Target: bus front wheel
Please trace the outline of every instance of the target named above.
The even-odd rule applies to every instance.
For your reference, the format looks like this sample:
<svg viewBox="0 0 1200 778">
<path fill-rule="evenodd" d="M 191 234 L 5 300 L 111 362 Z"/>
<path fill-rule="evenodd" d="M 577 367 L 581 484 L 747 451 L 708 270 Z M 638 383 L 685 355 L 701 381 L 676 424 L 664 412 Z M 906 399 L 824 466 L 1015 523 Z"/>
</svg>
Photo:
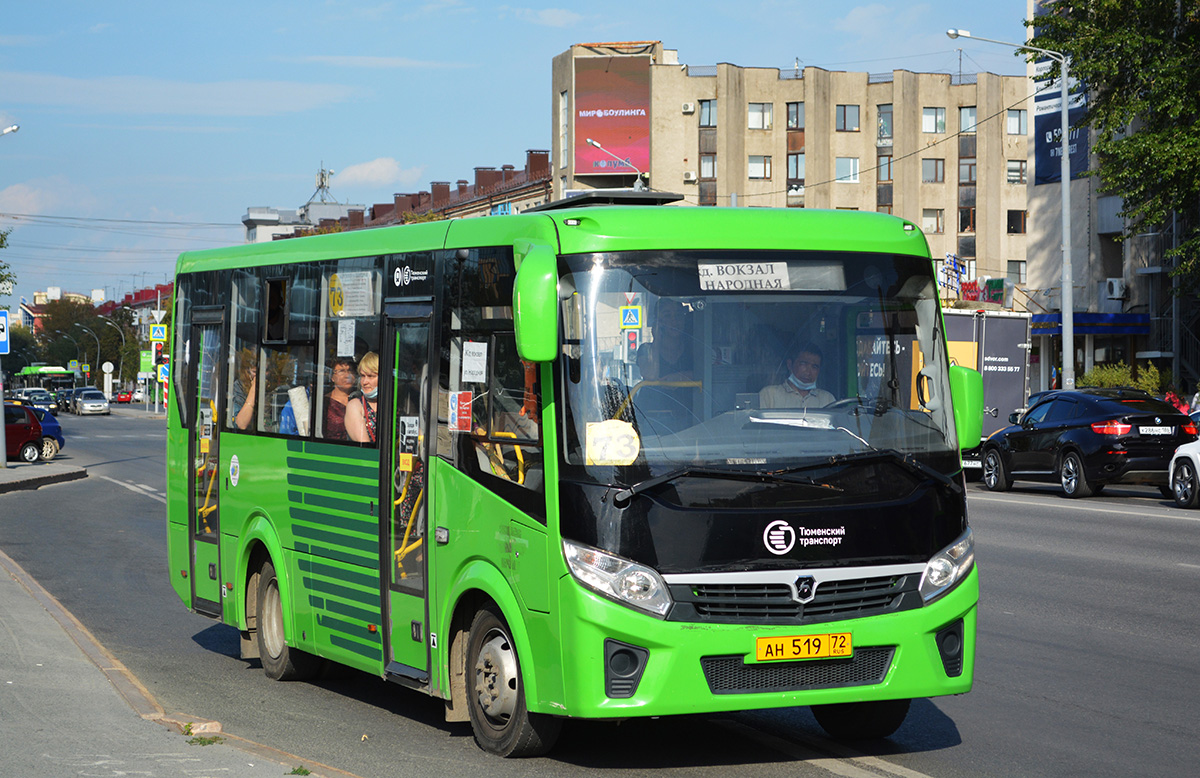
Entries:
<svg viewBox="0 0 1200 778">
<path fill-rule="evenodd" d="M 810 706 L 814 716 L 823 729 L 834 739 L 847 741 L 883 739 L 890 736 L 901 726 L 909 710 L 910 699 L 843 703 Z"/>
<path fill-rule="evenodd" d="M 519 661 L 509 628 L 496 608 L 488 605 L 477 612 L 470 628 L 467 652 L 467 693 L 469 714 L 476 742 L 483 750 L 505 757 L 537 756 L 548 752 L 553 746 L 561 729 L 561 719 L 529 712 L 526 706 Z"/>
<path fill-rule="evenodd" d="M 265 674 L 273 680 L 301 680 L 315 676 L 321 667 L 322 659 L 287 645 L 285 637 L 281 594 L 276 571 L 271 561 L 267 560 L 263 563 L 258 580 L 256 634 L 260 657 Z"/>
</svg>

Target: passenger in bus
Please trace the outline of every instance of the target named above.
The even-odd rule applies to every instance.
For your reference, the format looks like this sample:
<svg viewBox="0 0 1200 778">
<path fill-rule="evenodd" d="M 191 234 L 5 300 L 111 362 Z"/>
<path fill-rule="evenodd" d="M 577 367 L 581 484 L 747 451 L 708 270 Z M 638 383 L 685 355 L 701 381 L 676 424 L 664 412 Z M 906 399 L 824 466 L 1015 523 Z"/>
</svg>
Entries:
<svg viewBox="0 0 1200 778">
<path fill-rule="evenodd" d="M 324 437 L 333 440 L 349 440 L 345 422 L 346 412 L 357 387 L 356 363 L 352 357 L 336 357 L 331 364 L 331 383 L 333 388 L 326 396 L 326 408 L 324 420 Z"/>
<path fill-rule="evenodd" d="M 234 382 L 231 394 L 231 407 L 236 409 L 233 421 L 235 427 L 242 430 L 250 428 L 253 423 L 257 393 L 257 384 L 258 362 L 257 355 L 253 349 L 245 348 L 239 351 L 237 357 L 237 377 Z"/>
<path fill-rule="evenodd" d="M 377 434 L 377 404 L 379 358 L 376 352 L 367 352 L 358 364 L 359 382 L 362 394 L 347 405 L 345 416 L 345 426 L 350 439 L 359 442 L 375 442 Z"/>
<path fill-rule="evenodd" d="M 763 409 L 780 408 L 819 408 L 833 403 L 835 399 L 831 393 L 816 386 L 823 357 L 819 347 L 810 342 L 800 346 L 786 362 L 788 373 L 783 383 L 765 386 L 759 393 L 759 407 Z"/>
</svg>

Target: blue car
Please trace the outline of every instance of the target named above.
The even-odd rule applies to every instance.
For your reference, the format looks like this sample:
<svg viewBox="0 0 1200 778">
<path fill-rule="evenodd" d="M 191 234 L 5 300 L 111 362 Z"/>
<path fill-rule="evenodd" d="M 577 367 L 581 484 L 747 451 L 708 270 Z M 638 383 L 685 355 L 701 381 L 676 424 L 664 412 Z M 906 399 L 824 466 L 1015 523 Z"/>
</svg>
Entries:
<svg viewBox="0 0 1200 778">
<path fill-rule="evenodd" d="M 65 441 L 61 427 L 54 414 L 42 408 L 32 406 L 31 408 L 37 417 L 42 429 L 41 460 L 46 461 L 51 461 L 65 445 Z"/>
</svg>

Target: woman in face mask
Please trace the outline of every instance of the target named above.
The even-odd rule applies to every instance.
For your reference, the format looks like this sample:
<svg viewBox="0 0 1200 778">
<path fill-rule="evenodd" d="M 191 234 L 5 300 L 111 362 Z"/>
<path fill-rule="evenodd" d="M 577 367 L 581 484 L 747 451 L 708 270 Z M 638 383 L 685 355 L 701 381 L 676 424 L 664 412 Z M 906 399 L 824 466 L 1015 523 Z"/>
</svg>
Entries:
<svg viewBox="0 0 1200 778">
<path fill-rule="evenodd" d="M 832 403 L 835 399 L 831 393 L 816 386 L 822 362 L 822 353 L 815 344 L 807 343 L 799 348 L 792 359 L 786 360 L 789 372 L 784 383 L 766 386 L 759 392 L 759 407 L 764 409 L 775 408 L 813 408 L 822 407 Z"/>
<path fill-rule="evenodd" d="M 375 442 L 377 433 L 377 407 L 379 358 L 375 352 L 367 352 L 358 364 L 359 385 L 362 395 L 346 405 L 345 426 L 351 440 L 362 442 Z"/>
</svg>

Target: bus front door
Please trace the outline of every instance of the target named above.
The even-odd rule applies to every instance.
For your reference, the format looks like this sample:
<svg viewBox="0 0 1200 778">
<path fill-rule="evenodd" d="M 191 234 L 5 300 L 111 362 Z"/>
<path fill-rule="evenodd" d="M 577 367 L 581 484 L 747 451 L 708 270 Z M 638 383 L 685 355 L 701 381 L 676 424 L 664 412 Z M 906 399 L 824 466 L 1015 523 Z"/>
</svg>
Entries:
<svg viewBox="0 0 1200 778">
<path fill-rule="evenodd" d="M 196 357 L 191 379 L 195 406 L 188 410 L 189 443 L 191 470 L 189 551 L 194 611 L 219 617 L 222 613 L 219 550 L 219 455 L 218 436 L 219 382 L 221 327 L 219 317 L 209 323 L 197 312 L 193 317 L 190 350 Z"/>
<path fill-rule="evenodd" d="M 405 304 L 396 307 L 404 319 L 389 319 L 387 343 L 391 344 L 390 367 L 391 386 L 381 385 L 380 391 L 389 393 L 390 402 L 379 404 L 381 415 L 388 409 L 383 428 L 387 449 L 382 461 L 390 477 L 384 479 L 384 534 L 382 569 L 389 572 L 385 574 L 388 623 L 388 672 L 403 682 L 421 686 L 429 682 L 428 554 L 426 520 L 429 497 L 426 481 L 429 444 L 428 425 L 431 393 L 430 362 L 430 325 L 428 304 Z"/>
</svg>

